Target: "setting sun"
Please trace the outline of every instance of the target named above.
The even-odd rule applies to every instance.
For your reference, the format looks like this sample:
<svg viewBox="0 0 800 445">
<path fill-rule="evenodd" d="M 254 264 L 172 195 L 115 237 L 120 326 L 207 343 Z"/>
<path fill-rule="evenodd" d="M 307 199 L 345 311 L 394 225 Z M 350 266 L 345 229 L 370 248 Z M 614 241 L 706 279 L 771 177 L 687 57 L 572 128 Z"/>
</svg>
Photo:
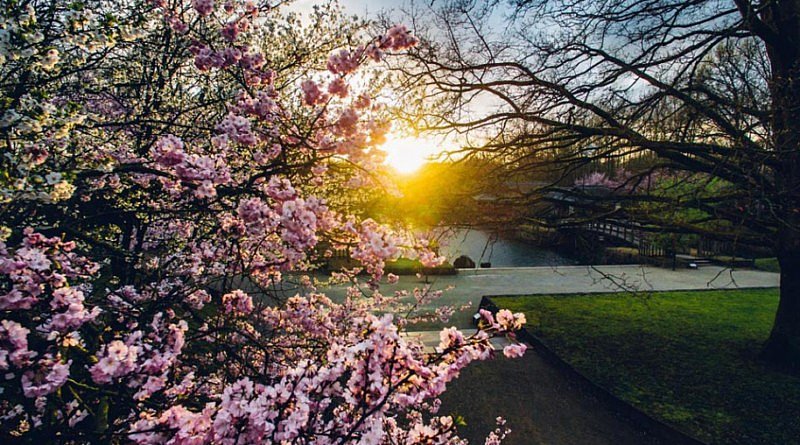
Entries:
<svg viewBox="0 0 800 445">
<path fill-rule="evenodd" d="M 427 162 L 434 158 L 445 150 L 441 143 L 427 138 L 415 137 L 396 137 L 390 136 L 388 140 L 379 148 L 387 154 L 385 163 L 401 174 L 409 174 L 415 172 Z"/>
</svg>

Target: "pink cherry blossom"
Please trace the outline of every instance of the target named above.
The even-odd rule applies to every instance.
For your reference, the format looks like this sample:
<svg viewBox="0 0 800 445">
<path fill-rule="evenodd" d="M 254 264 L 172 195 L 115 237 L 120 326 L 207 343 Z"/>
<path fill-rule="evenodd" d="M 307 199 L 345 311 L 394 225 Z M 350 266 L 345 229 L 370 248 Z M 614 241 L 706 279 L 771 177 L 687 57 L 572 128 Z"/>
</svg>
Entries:
<svg viewBox="0 0 800 445">
<path fill-rule="evenodd" d="M 16 367 L 21 368 L 28 364 L 30 359 L 34 357 L 36 353 L 28 350 L 28 344 L 27 337 L 30 331 L 18 323 L 10 320 L 2 320 L 0 323 L 0 343 L 6 342 L 8 346 L 3 346 L 0 350 L 0 370 L 8 370 L 12 362 Z"/>
<path fill-rule="evenodd" d="M 318 104 L 324 103 L 327 99 L 326 95 L 323 94 L 317 83 L 310 79 L 302 82 L 301 87 L 303 94 L 303 99 L 305 104 L 309 106 L 314 106 Z"/>
<path fill-rule="evenodd" d="M 411 34 L 409 32 L 406 26 L 402 25 L 395 25 L 389 29 L 383 38 L 381 39 L 380 44 L 381 48 L 397 51 L 409 48 L 415 46 L 419 43 L 419 39 Z"/>
<path fill-rule="evenodd" d="M 225 62 L 224 56 L 216 52 L 209 47 L 201 47 L 196 52 L 194 63 L 197 68 L 201 71 L 207 71 L 213 68 L 218 68 L 223 66 Z"/>
<path fill-rule="evenodd" d="M 145 444 L 268 443 L 460 443 L 452 417 L 436 415 L 442 393 L 469 363 L 492 357 L 491 336 L 508 334 L 525 320 L 503 313 L 470 336 L 453 328 L 442 331 L 439 351 L 429 352 L 402 331 L 414 316 L 398 317 L 443 295 L 429 285 L 384 296 L 380 288 L 386 262 L 404 256 L 431 265 L 441 261 L 433 246 L 373 220 L 348 214 L 342 186 L 374 186 L 374 175 L 350 175 L 348 169 L 377 173 L 381 159 L 374 147 L 385 139 L 390 123 L 367 94 L 352 95 L 357 69 L 392 52 L 411 47 L 417 42 L 405 27 L 394 26 L 384 35 L 344 49 L 338 36 L 325 35 L 328 25 L 298 31 L 281 10 L 282 3 L 241 0 L 149 0 L 143 9 L 110 2 L 90 2 L 67 14 L 43 14 L 26 24 L 26 33 L 48 35 L 42 42 L 13 37 L 19 8 L 0 13 L 12 25 L 9 55 L 33 51 L 36 58 L 13 57 L 0 64 L 10 91 L 19 87 L 23 95 L 2 119 L 10 139 L 4 195 L 13 208 L 0 222 L 0 371 L 0 418 L 5 432 L 24 441 L 53 435 L 83 442 L 119 441 Z M 319 293 L 311 271 L 335 251 L 347 252 L 359 266 L 333 274 L 340 281 L 362 284 L 361 270 L 369 274 L 365 287 L 352 286 L 338 303 Z M 45 74 L 29 68 L 47 55 Z M 443 305 L 434 314 L 446 319 L 454 309 Z M 326 72 L 318 65 L 327 55 Z"/>
<path fill-rule="evenodd" d="M 621 186 L 621 183 L 610 178 L 604 173 L 600 172 L 594 172 L 582 178 L 576 179 L 575 184 L 577 186 L 598 186 L 610 188 L 617 188 Z"/>
<path fill-rule="evenodd" d="M 527 346 L 524 344 L 518 343 L 520 344 L 513 344 L 505 346 L 503 350 L 504 355 L 509 358 L 517 358 L 522 357 L 527 349 Z"/>
<path fill-rule="evenodd" d="M 29 398 L 34 398 L 47 395 L 55 391 L 65 383 L 69 375 L 69 369 L 72 362 L 63 363 L 57 358 L 50 356 L 46 356 L 37 362 L 37 368 L 28 370 L 24 372 L 21 378 L 21 385 L 25 396 Z"/>
<path fill-rule="evenodd" d="M 210 15 L 213 11 L 215 7 L 215 0 L 192 0 L 192 4 L 195 9 L 198 13 L 198 14 L 202 16 L 206 16 Z"/>
<path fill-rule="evenodd" d="M 158 139 L 153 148 L 152 153 L 155 161 L 165 166 L 169 167 L 177 165 L 181 163 L 186 159 L 186 155 L 183 142 L 177 137 L 173 135 L 167 135 Z"/>
<path fill-rule="evenodd" d="M 242 291 L 237 289 L 222 296 L 222 302 L 227 313 L 248 314 L 253 311 L 254 306 L 252 298 Z"/>
<path fill-rule="evenodd" d="M 342 77 L 338 77 L 329 84 L 328 88 L 328 92 L 332 95 L 337 96 L 343 98 L 347 97 L 349 92 L 349 87 L 346 81 Z"/>
<path fill-rule="evenodd" d="M 331 54 L 327 63 L 327 67 L 330 72 L 334 74 L 348 74 L 353 72 L 359 67 L 358 52 L 353 53 L 345 49 L 341 49 Z"/>
<path fill-rule="evenodd" d="M 354 134 L 357 130 L 356 126 L 359 121 L 359 116 L 355 109 L 351 108 L 347 108 L 343 110 L 336 122 L 337 127 L 340 132 L 345 135 L 350 135 Z"/>
<path fill-rule="evenodd" d="M 119 340 L 114 340 L 102 348 L 98 357 L 98 362 L 89 369 L 93 379 L 96 383 L 109 383 L 114 378 L 122 376 L 131 372 L 135 369 L 139 348 L 134 346 L 130 347 Z"/>
<path fill-rule="evenodd" d="M 497 312 L 496 317 L 497 322 L 503 330 L 510 331 L 512 332 L 521 329 L 526 322 L 524 314 L 520 313 L 514 314 L 508 310 L 502 309 Z"/>
</svg>

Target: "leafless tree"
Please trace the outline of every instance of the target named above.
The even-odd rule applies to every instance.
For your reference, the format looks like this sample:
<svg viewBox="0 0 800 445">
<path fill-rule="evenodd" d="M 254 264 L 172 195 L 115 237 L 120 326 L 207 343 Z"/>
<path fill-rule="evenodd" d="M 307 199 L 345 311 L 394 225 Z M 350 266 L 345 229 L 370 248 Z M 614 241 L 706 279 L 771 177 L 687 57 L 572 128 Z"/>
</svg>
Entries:
<svg viewBox="0 0 800 445">
<path fill-rule="evenodd" d="M 519 171 L 550 178 L 550 187 L 562 186 L 587 164 L 617 160 L 640 167 L 624 177 L 611 205 L 596 206 L 607 214 L 638 209 L 647 223 L 678 231 L 772 247 L 781 265 L 781 297 L 773 330 L 763 352 L 771 362 L 800 370 L 800 135 L 800 0 L 518 0 L 510 2 L 457 0 L 433 3 L 409 14 L 425 44 L 394 65 L 416 100 L 398 113 L 420 129 L 458 132 L 465 139 L 464 155 L 498 158 Z M 694 182 L 693 193 L 654 193 L 642 185 L 659 174 Z M 687 209 L 694 216 L 678 220 L 663 216 L 668 209 Z"/>
</svg>

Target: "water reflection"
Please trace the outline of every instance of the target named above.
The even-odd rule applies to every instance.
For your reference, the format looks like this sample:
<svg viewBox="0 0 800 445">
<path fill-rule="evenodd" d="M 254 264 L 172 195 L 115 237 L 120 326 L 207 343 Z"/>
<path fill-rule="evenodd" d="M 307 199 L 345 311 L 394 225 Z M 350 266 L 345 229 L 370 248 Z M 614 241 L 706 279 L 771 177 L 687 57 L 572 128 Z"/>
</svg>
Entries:
<svg viewBox="0 0 800 445">
<path fill-rule="evenodd" d="M 554 266 L 576 264 L 574 261 L 557 253 L 523 241 L 505 238 L 495 233 L 474 229 L 455 230 L 445 238 L 440 253 L 446 256 L 450 262 L 462 255 L 466 255 L 477 264 L 485 262 L 491 263 L 491 267 L 517 267 L 540 266 Z"/>
</svg>

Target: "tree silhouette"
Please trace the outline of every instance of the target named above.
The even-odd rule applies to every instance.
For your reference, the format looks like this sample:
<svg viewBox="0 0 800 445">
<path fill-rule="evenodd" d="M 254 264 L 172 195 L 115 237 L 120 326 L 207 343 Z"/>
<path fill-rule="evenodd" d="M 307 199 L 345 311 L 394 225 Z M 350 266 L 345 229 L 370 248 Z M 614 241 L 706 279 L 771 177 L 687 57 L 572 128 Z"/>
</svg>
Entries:
<svg viewBox="0 0 800 445">
<path fill-rule="evenodd" d="M 421 129 L 458 132 L 468 141 L 463 151 L 468 156 L 489 156 L 511 166 L 521 174 L 549 179 L 543 190 L 573 184 L 577 173 L 602 163 L 614 163 L 631 168 L 614 179 L 623 183 L 611 196 L 593 197 L 593 208 L 607 217 L 621 211 L 635 215 L 640 222 L 678 232 L 703 234 L 707 237 L 772 248 L 781 265 L 781 296 L 773 330 L 763 352 L 771 362 L 797 370 L 800 364 L 800 201 L 800 1 L 690 0 L 607 1 L 561 0 L 522 0 L 510 2 L 434 2 L 427 11 L 411 11 L 424 44 L 393 65 L 418 100 L 398 113 Z M 667 177 L 669 182 L 693 183 L 692 190 L 680 196 L 649 186 L 654 179 Z M 665 211 L 677 207 L 696 211 L 675 226 L 675 218 L 662 218 Z"/>
</svg>

